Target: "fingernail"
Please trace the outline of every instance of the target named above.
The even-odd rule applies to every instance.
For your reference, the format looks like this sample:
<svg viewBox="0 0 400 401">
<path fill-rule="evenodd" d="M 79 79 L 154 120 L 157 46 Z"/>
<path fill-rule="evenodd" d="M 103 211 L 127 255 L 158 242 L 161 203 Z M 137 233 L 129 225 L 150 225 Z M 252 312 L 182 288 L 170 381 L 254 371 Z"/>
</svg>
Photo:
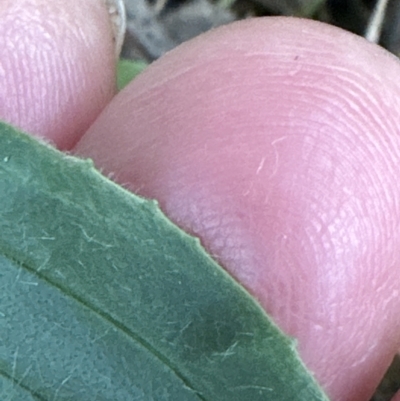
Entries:
<svg viewBox="0 0 400 401">
<path fill-rule="evenodd" d="M 124 39 L 126 28 L 126 15 L 125 8 L 123 0 L 103 0 L 107 8 L 112 24 L 114 41 L 115 45 L 116 58 L 118 58 L 121 52 L 122 47 Z"/>
</svg>

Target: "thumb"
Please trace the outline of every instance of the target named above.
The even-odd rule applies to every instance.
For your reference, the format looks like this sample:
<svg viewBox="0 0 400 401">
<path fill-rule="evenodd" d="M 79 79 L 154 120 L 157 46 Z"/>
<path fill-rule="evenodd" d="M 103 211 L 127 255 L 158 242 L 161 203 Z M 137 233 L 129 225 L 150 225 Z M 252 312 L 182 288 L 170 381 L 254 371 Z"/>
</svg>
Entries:
<svg viewBox="0 0 400 401">
<path fill-rule="evenodd" d="M 268 18 L 243 21 L 208 33 L 182 46 L 155 63 L 117 96 L 78 144 L 76 152 L 94 159 L 98 165 L 135 191 L 145 196 L 158 199 L 165 212 L 184 229 L 200 237 L 210 253 L 252 293 L 285 331 L 298 339 L 301 356 L 333 400 L 364 401 L 371 395 L 399 346 L 400 319 L 399 228 L 400 188 L 398 184 L 400 157 L 400 118 L 399 85 L 400 67 L 394 57 L 362 39 L 333 27 L 311 21 L 282 18 Z"/>
</svg>

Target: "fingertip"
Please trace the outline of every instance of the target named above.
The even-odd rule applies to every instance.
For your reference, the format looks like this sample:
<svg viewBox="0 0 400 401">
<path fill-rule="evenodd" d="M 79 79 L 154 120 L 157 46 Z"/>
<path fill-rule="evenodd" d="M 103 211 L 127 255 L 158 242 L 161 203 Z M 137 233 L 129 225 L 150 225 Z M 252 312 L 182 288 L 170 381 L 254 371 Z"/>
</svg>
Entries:
<svg viewBox="0 0 400 401">
<path fill-rule="evenodd" d="M 144 196 L 156 198 L 170 217 L 188 231 L 200 237 L 212 255 L 252 292 L 287 332 L 299 339 L 301 355 L 334 400 L 365 400 L 371 395 L 398 347 L 399 313 L 398 289 L 400 284 L 398 242 L 400 191 L 397 184 L 400 142 L 399 63 L 382 49 L 342 30 L 316 22 L 282 18 L 273 18 L 239 22 L 214 31 L 185 44 L 155 63 L 119 94 L 77 145 L 76 152 L 94 159 L 97 165 Z"/>
<path fill-rule="evenodd" d="M 398 391 L 392 399 L 391 401 L 400 401 L 400 391 Z"/>
<path fill-rule="evenodd" d="M 69 149 L 87 129 L 115 93 L 115 53 L 110 19 L 103 1 L 95 0 L 80 1 L 76 0 L 65 1 L 55 0 L 50 2 L 43 0 L 17 0 L 3 2 L 0 11 L 0 118 L 37 136 L 45 138 L 61 149 Z"/>
</svg>

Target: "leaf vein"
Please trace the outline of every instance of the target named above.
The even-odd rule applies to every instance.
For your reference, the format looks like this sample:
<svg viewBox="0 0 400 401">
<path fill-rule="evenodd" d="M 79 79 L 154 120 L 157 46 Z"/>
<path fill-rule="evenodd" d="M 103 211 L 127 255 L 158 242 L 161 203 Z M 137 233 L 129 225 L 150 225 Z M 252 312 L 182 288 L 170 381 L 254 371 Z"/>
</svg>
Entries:
<svg viewBox="0 0 400 401">
<path fill-rule="evenodd" d="M 13 383 L 13 385 L 17 385 L 23 389 L 28 392 L 35 398 L 39 401 L 49 401 L 44 398 L 41 395 L 31 388 L 23 383 L 23 377 L 21 381 L 21 379 L 14 378 L 2 369 L 0 367 L 0 376 L 1 376 Z"/>
<path fill-rule="evenodd" d="M 147 350 L 162 363 L 168 367 L 183 383 L 185 387 L 189 389 L 202 401 L 207 401 L 207 399 L 195 389 L 188 379 L 182 374 L 176 366 L 173 366 L 167 358 L 138 334 L 129 329 L 129 328 L 119 321 L 90 303 L 78 294 L 74 293 L 42 274 L 40 270 L 30 266 L 25 262 L 11 255 L 11 254 L 0 247 L 0 253 L 6 258 L 48 284 L 60 291 L 67 296 L 79 303 L 104 320 L 115 327 L 129 337 L 134 342 L 138 343 Z"/>
</svg>

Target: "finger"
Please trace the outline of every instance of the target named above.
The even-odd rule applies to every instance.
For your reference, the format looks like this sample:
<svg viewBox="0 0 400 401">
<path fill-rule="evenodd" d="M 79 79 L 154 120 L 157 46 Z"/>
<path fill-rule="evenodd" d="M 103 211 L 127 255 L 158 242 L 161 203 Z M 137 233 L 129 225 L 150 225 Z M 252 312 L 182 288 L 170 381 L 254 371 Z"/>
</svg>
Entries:
<svg viewBox="0 0 400 401">
<path fill-rule="evenodd" d="M 400 391 L 396 393 L 396 394 L 392 399 L 392 401 L 400 401 Z"/>
<path fill-rule="evenodd" d="M 110 18 L 103 0 L 66 0 L 7 0 L 1 2 L 0 9 L 0 118 L 38 136 L 49 139 L 62 149 L 69 149 L 85 131 L 112 97 L 115 89 L 114 75 L 115 67 L 115 54 Z"/>
<path fill-rule="evenodd" d="M 367 400 L 375 388 L 399 345 L 399 218 L 400 189 L 398 182 L 400 151 L 399 65 L 394 58 L 376 46 L 336 28 L 310 21 L 279 18 L 244 21 L 216 30 L 182 46 L 153 65 L 114 100 L 75 148 L 79 154 L 93 158 L 98 165 L 133 190 L 145 196 L 158 199 L 165 212 L 184 229 L 199 236 L 211 254 L 252 293 L 285 331 L 298 339 L 300 354 L 333 400 Z"/>
</svg>

